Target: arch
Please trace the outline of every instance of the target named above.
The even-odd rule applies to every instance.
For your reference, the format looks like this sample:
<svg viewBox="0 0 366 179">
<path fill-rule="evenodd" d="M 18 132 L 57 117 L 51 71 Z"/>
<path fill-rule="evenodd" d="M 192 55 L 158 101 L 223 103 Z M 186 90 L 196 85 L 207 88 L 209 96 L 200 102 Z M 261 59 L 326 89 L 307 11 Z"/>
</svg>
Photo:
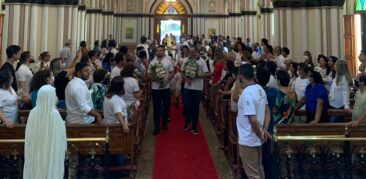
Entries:
<svg viewBox="0 0 366 179">
<path fill-rule="evenodd" d="M 173 3 L 167 2 L 161 2 L 159 6 L 156 8 L 155 13 L 155 14 L 162 15 L 182 15 L 186 14 L 186 11 L 184 6 L 178 1 Z"/>
<path fill-rule="evenodd" d="M 190 2 L 188 1 L 190 0 L 178 0 L 175 2 L 177 2 L 181 3 L 184 7 L 186 11 L 186 14 L 193 14 L 193 10 Z M 165 2 L 165 0 L 156 0 L 158 1 L 153 1 L 149 9 L 149 13 L 151 14 L 155 14 L 155 13 L 157 9 L 160 5 L 161 4 Z"/>
</svg>

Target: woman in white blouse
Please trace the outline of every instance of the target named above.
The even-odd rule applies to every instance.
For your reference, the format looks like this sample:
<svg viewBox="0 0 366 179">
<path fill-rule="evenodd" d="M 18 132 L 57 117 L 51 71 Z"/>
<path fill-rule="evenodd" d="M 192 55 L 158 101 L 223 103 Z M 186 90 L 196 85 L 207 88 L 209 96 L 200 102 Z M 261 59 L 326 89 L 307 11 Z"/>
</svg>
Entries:
<svg viewBox="0 0 366 179">
<path fill-rule="evenodd" d="M 12 89 L 13 78 L 10 71 L 4 70 L 0 72 L 0 122 L 3 122 L 8 128 L 12 128 L 16 122 L 17 118 L 18 109 L 17 104 L 17 95 L 13 88 Z"/>
<path fill-rule="evenodd" d="M 113 78 L 111 82 L 111 84 L 108 90 L 104 99 L 103 108 L 104 120 L 105 120 L 107 124 L 117 124 L 119 123 L 121 125 L 124 132 L 129 132 L 128 122 L 127 117 L 127 108 L 126 104 L 122 98 L 122 96 L 124 93 L 124 82 L 122 77 L 118 76 L 114 78 Z"/>
<path fill-rule="evenodd" d="M 331 86 L 329 96 L 329 100 L 330 108 L 337 109 L 345 109 L 346 111 L 350 111 L 350 86 L 353 84 L 347 65 L 344 60 L 338 60 L 335 65 L 335 69 L 336 75 Z M 333 122 L 344 122 L 344 118 L 342 117 L 336 116 L 332 116 L 330 121 Z"/>
<path fill-rule="evenodd" d="M 125 92 L 123 96 L 122 97 L 128 107 L 135 103 L 141 96 L 141 92 L 139 86 L 138 81 L 133 77 L 134 75 L 135 66 L 131 63 L 127 63 L 124 68 L 121 72 L 120 74 L 122 77 L 124 81 L 124 88 Z"/>
</svg>

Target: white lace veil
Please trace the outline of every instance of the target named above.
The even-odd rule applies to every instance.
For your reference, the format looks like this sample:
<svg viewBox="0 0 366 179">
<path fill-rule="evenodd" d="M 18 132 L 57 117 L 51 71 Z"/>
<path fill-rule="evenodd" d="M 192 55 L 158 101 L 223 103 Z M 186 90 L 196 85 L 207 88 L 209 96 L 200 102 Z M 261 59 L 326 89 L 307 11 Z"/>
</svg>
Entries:
<svg viewBox="0 0 366 179">
<path fill-rule="evenodd" d="M 25 138 L 25 148 L 24 153 L 25 159 L 23 175 L 23 179 L 62 179 L 64 175 L 64 166 L 65 152 L 67 148 L 67 143 L 65 123 L 63 121 L 56 107 L 57 100 L 55 88 L 49 85 L 44 85 L 39 89 L 36 105 L 30 112 L 26 127 Z"/>
</svg>

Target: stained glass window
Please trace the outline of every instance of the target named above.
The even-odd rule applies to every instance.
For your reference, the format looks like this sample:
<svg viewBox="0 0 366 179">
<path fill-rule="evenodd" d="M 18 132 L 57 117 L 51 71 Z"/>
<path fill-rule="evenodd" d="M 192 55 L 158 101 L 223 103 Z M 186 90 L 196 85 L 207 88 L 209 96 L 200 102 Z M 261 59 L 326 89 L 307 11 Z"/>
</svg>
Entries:
<svg viewBox="0 0 366 179">
<path fill-rule="evenodd" d="M 169 5 L 164 12 L 164 14 L 178 14 L 177 10 L 171 5 Z"/>
<path fill-rule="evenodd" d="M 159 6 L 156 11 L 156 14 L 165 15 L 181 15 L 186 14 L 184 6 L 181 3 L 177 2 L 162 2 Z"/>
<path fill-rule="evenodd" d="M 357 0 L 356 2 L 356 6 L 355 11 L 366 11 L 366 0 Z"/>
</svg>

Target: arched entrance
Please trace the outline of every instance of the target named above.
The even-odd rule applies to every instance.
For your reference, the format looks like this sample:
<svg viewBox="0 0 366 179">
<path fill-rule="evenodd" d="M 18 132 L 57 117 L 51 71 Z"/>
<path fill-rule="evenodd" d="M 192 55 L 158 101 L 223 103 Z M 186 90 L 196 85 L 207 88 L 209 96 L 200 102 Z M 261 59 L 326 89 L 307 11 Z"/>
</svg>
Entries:
<svg viewBox="0 0 366 179">
<path fill-rule="evenodd" d="M 158 43 L 161 44 L 164 37 L 171 34 L 173 35 L 176 42 L 179 42 L 182 34 L 186 34 L 187 32 L 187 27 L 188 21 L 187 12 L 185 6 L 178 0 L 165 0 L 167 1 L 162 1 L 157 7 L 154 12 L 154 39 L 158 40 Z"/>
</svg>

